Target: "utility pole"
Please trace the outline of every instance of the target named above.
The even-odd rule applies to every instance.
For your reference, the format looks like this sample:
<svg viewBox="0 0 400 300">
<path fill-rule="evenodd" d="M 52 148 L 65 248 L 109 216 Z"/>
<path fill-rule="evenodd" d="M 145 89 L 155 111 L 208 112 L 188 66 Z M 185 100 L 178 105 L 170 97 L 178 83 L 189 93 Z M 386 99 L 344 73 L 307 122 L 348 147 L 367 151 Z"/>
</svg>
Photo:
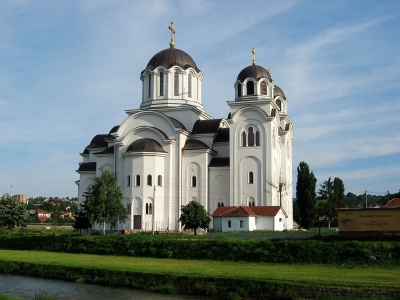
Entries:
<svg viewBox="0 0 400 300">
<path fill-rule="evenodd" d="M 367 191 L 365 191 L 365 207 L 367 208 L 368 207 L 367 198 Z"/>
</svg>

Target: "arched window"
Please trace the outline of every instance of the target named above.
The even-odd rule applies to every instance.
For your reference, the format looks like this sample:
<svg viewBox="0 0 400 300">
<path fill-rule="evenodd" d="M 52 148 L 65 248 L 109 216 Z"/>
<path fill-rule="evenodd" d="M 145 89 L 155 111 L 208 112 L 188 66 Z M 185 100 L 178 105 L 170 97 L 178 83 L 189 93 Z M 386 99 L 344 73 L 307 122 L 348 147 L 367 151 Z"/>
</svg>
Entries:
<svg viewBox="0 0 400 300">
<path fill-rule="evenodd" d="M 254 83 L 252 81 L 248 81 L 246 85 L 247 91 L 247 95 L 254 95 Z"/>
<path fill-rule="evenodd" d="M 158 186 L 160 186 L 161 188 L 162 184 L 162 176 L 160 175 L 158 175 Z"/>
<path fill-rule="evenodd" d="M 136 175 L 135 180 L 135 186 L 140 186 L 141 182 L 140 175 Z"/>
<path fill-rule="evenodd" d="M 253 184 L 254 182 L 254 174 L 251 170 L 248 174 L 248 184 Z"/>
<path fill-rule="evenodd" d="M 191 187 L 196 187 L 197 185 L 197 180 L 196 176 L 192 176 L 191 181 Z"/>
<path fill-rule="evenodd" d="M 131 184 L 131 179 L 130 175 L 127 175 L 127 186 L 130 186 Z"/>
<path fill-rule="evenodd" d="M 257 128 L 252 127 L 248 127 L 248 129 L 242 132 L 241 139 L 241 143 L 243 147 L 261 146 L 261 138 L 260 133 L 257 129 Z"/>
<path fill-rule="evenodd" d="M 238 97 L 241 97 L 242 95 L 242 84 L 240 83 L 238 83 L 237 88 L 238 93 Z"/>
<path fill-rule="evenodd" d="M 148 79 L 149 80 L 148 83 L 148 98 L 152 97 L 151 96 L 152 84 L 152 76 L 153 75 L 149 74 Z"/>
<path fill-rule="evenodd" d="M 149 214 L 149 210 L 148 203 L 146 203 L 145 210 L 145 214 Z"/>
<path fill-rule="evenodd" d="M 152 203 L 149 203 L 149 214 L 152 214 L 153 212 L 153 210 Z"/>
<path fill-rule="evenodd" d="M 267 95 L 267 84 L 264 80 L 262 83 L 261 81 L 260 87 L 260 91 L 261 95 Z"/>
<path fill-rule="evenodd" d="M 246 132 L 243 132 L 242 135 L 242 146 L 245 147 L 247 146 L 247 139 Z"/>
<path fill-rule="evenodd" d="M 277 99 L 279 100 L 276 100 L 276 104 L 278 105 L 280 111 L 281 109 L 281 100 Z"/>
<path fill-rule="evenodd" d="M 178 71 L 175 71 L 174 74 L 174 96 L 179 96 L 179 75 Z"/>
<path fill-rule="evenodd" d="M 191 89 L 192 89 L 191 85 L 192 77 L 190 73 L 188 76 L 188 97 L 192 97 Z"/>
<path fill-rule="evenodd" d="M 162 72 L 160 72 L 159 77 L 159 96 L 164 96 L 164 73 Z"/>
<path fill-rule="evenodd" d="M 148 186 L 152 186 L 152 175 L 149 174 L 147 177 L 147 184 Z"/>
<path fill-rule="evenodd" d="M 256 131 L 255 137 L 256 136 L 255 146 L 260 146 L 260 135 L 259 131 Z"/>
<path fill-rule="evenodd" d="M 254 131 L 253 127 L 249 127 L 248 130 L 248 146 L 252 146 L 256 145 L 253 143 L 255 142 Z"/>
</svg>

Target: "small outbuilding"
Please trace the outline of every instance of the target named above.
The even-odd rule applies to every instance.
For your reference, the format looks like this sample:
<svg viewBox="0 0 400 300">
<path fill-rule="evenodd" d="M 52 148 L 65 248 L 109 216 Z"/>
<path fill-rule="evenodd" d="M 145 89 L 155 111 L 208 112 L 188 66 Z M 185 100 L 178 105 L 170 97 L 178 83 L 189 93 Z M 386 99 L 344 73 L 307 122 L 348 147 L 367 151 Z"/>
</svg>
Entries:
<svg viewBox="0 0 400 300">
<path fill-rule="evenodd" d="M 223 206 L 217 208 L 212 215 L 213 219 L 213 229 L 216 231 L 243 231 L 266 230 L 281 231 L 286 229 L 286 220 L 287 216 L 280 206 L 228 206 L 224 207 Z"/>
</svg>

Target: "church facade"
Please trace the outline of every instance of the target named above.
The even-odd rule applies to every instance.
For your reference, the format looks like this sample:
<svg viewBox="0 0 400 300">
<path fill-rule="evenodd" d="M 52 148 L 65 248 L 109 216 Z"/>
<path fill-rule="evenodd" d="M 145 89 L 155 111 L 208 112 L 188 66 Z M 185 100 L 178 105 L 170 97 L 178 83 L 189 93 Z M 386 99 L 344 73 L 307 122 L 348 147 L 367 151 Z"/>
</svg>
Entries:
<svg viewBox="0 0 400 300">
<path fill-rule="evenodd" d="M 203 74 L 189 54 L 174 47 L 173 24 L 171 23 L 171 38 L 170 47 L 155 54 L 149 61 L 139 77 L 142 82 L 142 100 L 140 108 L 126 110 L 127 118 L 119 125 L 112 128 L 109 133 L 96 135 L 81 154 L 82 160 L 77 171 L 80 177 L 77 182 L 79 204 L 85 200 L 84 193 L 102 168 L 117 173 L 120 187 L 125 197 L 124 204 L 131 217 L 125 224 L 120 224 L 118 229 L 143 230 L 180 230 L 180 208 L 193 200 L 201 203 L 211 215 L 220 206 L 280 206 L 284 214 L 282 229 L 291 229 L 293 225 L 292 190 L 292 140 L 294 136 L 292 122 L 287 113 L 287 100 L 283 91 L 274 83 L 268 70 L 256 64 L 253 48 L 253 63 L 241 70 L 233 81 L 232 101 L 228 101 L 227 118 L 214 119 L 204 111 L 202 103 L 202 86 Z"/>
</svg>

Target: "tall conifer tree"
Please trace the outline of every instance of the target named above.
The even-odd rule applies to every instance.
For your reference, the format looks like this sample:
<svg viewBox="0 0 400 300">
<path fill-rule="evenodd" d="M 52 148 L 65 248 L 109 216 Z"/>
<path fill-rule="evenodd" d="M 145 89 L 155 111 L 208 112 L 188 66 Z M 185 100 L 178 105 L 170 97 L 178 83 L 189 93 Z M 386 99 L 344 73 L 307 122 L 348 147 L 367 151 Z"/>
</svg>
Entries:
<svg viewBox="0 0 400 300">
<path fill-rule="evenodd" d="M 316 196 L 316 183 L 317 181 L 312 171 L 310 174 L 310 172 L 308 164 L 301 161 L 297 169 L 298 174 L 297 177 L 297 184 L 296 188 L 297 200 L 297 204 L 299 208 L 300 214 L 300 225 L 308 230 L 311 226 L 312 227 L 315 216 Z"/>
</svg>

